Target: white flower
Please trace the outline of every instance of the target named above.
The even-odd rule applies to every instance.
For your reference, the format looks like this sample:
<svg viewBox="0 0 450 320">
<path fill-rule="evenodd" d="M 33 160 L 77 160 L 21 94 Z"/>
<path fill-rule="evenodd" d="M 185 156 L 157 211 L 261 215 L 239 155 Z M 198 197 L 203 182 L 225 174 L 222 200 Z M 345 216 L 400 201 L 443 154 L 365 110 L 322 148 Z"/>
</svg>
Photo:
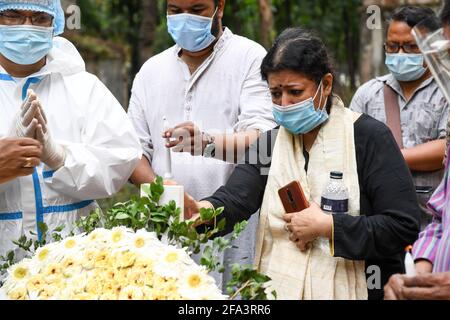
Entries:
<svg viewBox="0 0 450 320">
<path fill-rule="evenodd" d="M 129 229 L 128 229 L 124 227 L 116 227 L 110 231 L 108 242 L 112 247 L 125 247 L 129 246 L 130 240 L 130 234 Z"/>
<path fill-rule="evenodd" d="M 225 298 L 205 269 L 196 265 L 185 250 L 163 244 L 154 234 L 141 230 L 135 233 L 125 227 L 119 227 L 112 230 L 98 229 L 88 235 L 81 234 L 38 249 L 33 259 L 26 259 L 9 269 L 5 284 L 0 290 L 0 298 L 16 300 L 23 299 L 44 300 L 65 300 L 130 299 L 134 300 L 153 299 L 221 299 Z"/>
<path fill-rule="evenodd" d="M 159 258 L 156 264 L 155 269 L 155 273 L 163 277 L 170 278 L 179 278 L 184 269 L 188 266 L 193 264 L 193 262 L 187 254 L 185 250 L 179 249 L 172 247 L 170 247 L 162 253 Z"/>
<path fill-rule="evenodd" d="M 213 278 L 207 275 L 204 269 L 200 268 L 194 268 L 184 274 L 180 280 L 180 294 L 185 298 L 191 300 L 202 300 L 209 299 L 212 292 L 211 288 L 215 288 L 215 284 Z M 219 292 L 214 292 L 215 297 Z"/>
<path fill-rule="evenodd" d="M 10 274 L 11 280 L 15 283 L 25 283 L 31 276 L 30 261 L 29 259 L 25 259 L 20 263 L 13 266 L 12 266 L 8 272 Z"/>
</svg>

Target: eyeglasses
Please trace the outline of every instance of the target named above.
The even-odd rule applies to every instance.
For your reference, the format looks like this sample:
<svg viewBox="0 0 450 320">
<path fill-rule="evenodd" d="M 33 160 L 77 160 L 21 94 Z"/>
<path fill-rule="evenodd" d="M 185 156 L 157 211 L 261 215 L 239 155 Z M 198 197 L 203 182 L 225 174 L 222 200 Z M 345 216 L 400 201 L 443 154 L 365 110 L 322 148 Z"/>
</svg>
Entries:
<svg viewBox="0 0 450 320">
<path fill-rule="evenodd" d="M 36 13 L 31 16 L 26 16 L 14 11 L 5 11 L 0 13 L 0 21 L 5 25 L 24 25 L 29 18 L 31 21 L 32 25 L 44 27 L 48 27 L 52 26 L 53 20 L 53 16 L 44 12 L 40 12 Z"/>
<path fill-rule="evenodd" d="M 397 43 L 385 43 L 384 47 L 386 52 L 391 54 L 395 54 L 399 53 L 400 49 L 403 49 L 404 52 L 410 54 L 419 53 L 421 52 L 419 46 L 416 44 L 405 44 L 401 45 Z"/>
</svg>

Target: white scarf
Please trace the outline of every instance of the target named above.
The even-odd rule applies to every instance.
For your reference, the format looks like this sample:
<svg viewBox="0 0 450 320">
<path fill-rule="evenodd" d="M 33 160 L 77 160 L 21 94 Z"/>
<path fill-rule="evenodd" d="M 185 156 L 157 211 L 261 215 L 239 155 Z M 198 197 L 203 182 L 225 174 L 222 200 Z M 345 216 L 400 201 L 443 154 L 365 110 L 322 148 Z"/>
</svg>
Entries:
<svg viewBox="0 0 450 320">
<path fill-rule="evenodd" d="M 342 101 L 337 97 L 333 97 L 333 104 L 329 120 L 321 129 L 310 152 L 309 167 L 306 174 L 302 138 L 293 135 L 283 128 L 279 131 L 273 153 L 272 163 L 262 207 L 255 261 L 259 270 L 273 279 L 273 289 L 277 290 L 278 299 L 287 300 L 344 300 L 367 299 L 367 287 L 365 273 L 365 263 L 361 261 L 353 261 L 332 257 L 329 249 L 324 251 L 315 241 L 313 247 L 303 254 L 289 238 L 289 234 L 285 229 L 286 224 L 283 218 L 285 211 L 277 191 L 296 179 L 300 182 L 307 198 L 311 201 L 321 204 L 321 194 L 329 182 L 330 171 L 339 171 L 344 173 L 344 181 L 349 190 L 349 215 L 360 216 L 360 193 L 357 169 L 354 134 L 354 122 L 361 116 L 345 108 Z"/>
</svg>

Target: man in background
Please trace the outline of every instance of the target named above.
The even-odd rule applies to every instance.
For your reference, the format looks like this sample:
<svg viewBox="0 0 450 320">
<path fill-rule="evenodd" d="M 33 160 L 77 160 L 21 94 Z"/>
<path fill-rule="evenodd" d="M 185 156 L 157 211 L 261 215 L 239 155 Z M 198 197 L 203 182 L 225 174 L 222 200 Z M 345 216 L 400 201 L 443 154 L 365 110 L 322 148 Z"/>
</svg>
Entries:
<svg viewBox="0 0 450 320">
<path fill-rule="evenodd" d="M 449 106 L 432 75 L 428 67 L 412 33 L 413 28 L 420 23 L 429 31 L 434 31 L 440 28 L 440 23 L 435 13 L 430 8 L 407 6 L 395 11 L 389 24 L 385 46 L 386 56 L 386 64 L 391 74 L 371 80 L 360 88 L 355 95 L 350 108 L 357 112 L 365 113 L 382 122 L 387 123 L 394 135 L 414 178 L 420 205 L 422 209 L 422 230 L 431 220 L 431 215 L 426 206 L 429 199 L 435 189 L 439 184 L 443 177 L 447 122 L 449 111 Z"/>
<path fill-rule="evenodd" d="M 259 137 L 260 133 L 276 127 L 273 119 L 271 98 L 267 85 L 261 78 L 260 65 L 267 52 L 262 46 L 250 40 L 234 34 L 221 24 L 225 8 L 225 0 L 167 0 L 167 15 L 168 30 L 176 45 L 147 61 L 135 79 L 128 113 L 138 133 L 145 155 L 132 177 L 132 182 L 138 186 L 154 181 L 156 175 L 163 176 L 167 173 L 166 160 L 167 148 L 173 148 L 172 167 L 173 180 L 184 186 L 187 193 L 198 199 L 202 199 L 224 185 L 234 168 L 236 160 L 245 153 L 246 148 Z M 251 265 L 253 261 L 257 222 L 257 217 L 251 220 L 247 229 L 234 244 L 239 249 L 229 249 L 222 258 L 226 265 L 235 262 Z M 164 128 L 164 116 L 172 128 Z M 216 274 L 216 280 L 221 281 L 221 276 Z M 172 140 L 168 145 L 166 139 Z M 224 273 L 229 274 L 230 268 Z"/>
</svg>

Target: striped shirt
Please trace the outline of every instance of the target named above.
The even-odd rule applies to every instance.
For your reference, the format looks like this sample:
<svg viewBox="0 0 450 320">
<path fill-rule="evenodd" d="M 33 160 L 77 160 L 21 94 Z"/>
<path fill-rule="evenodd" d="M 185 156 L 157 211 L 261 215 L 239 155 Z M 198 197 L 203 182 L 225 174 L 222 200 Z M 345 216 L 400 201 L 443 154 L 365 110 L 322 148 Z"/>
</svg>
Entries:
<svg viewBox="0 0 450 320">
<path fill-rule="evenodd" d="M 415 244 L 413 250 L 414 259 L 424 259 L 433 263 L 433 272 L 450 272 L 450 184 L 450 160 L 447 158 L 446 165 L 445 177 L 429 201 L 428 206 L 433 214 L 433 221 L 419 236 L 419 238 Z"/>
</svg>

